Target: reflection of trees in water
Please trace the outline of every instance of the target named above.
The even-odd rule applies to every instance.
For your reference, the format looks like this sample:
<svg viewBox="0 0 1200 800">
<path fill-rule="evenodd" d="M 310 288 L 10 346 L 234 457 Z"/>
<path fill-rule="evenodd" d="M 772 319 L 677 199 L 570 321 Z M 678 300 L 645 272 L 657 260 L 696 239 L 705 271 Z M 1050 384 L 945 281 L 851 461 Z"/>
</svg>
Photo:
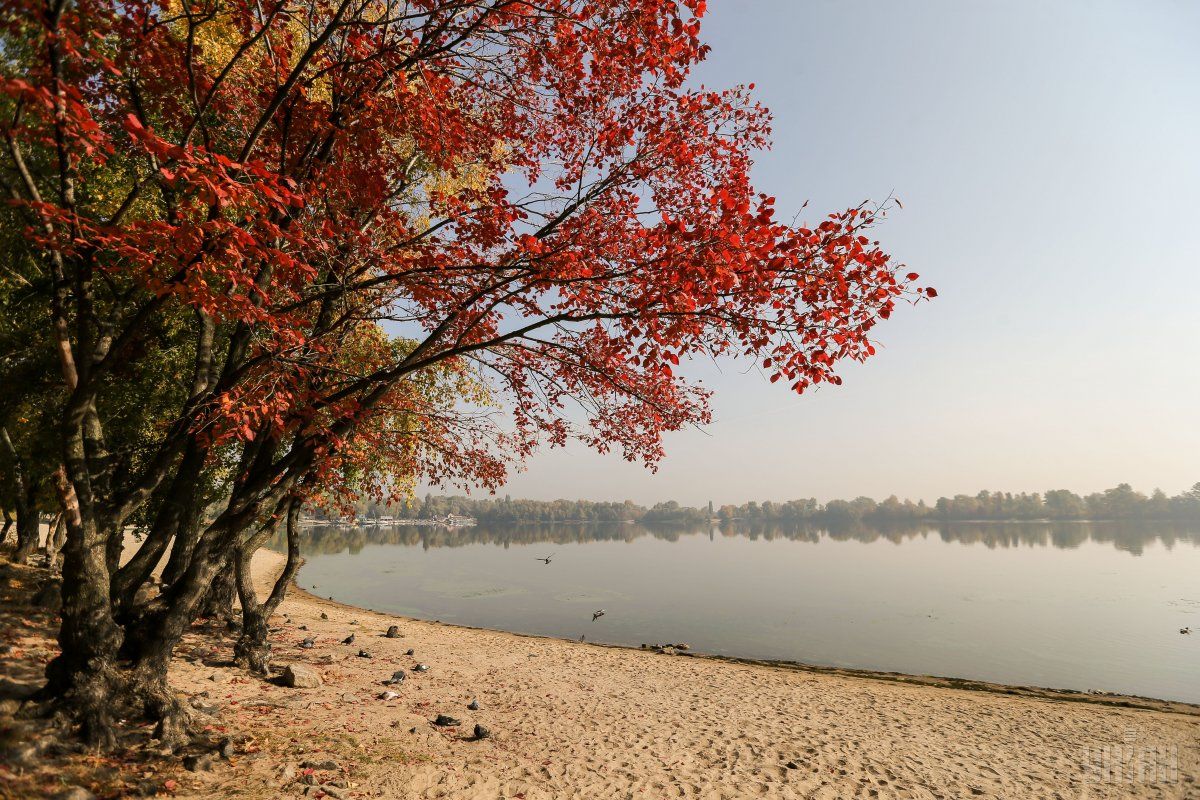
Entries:
<svg viewBox="0 0 1200 800">
<path fill-rule="evenodd" d="M 982 545 L 989 548 L 1037 547 L 1074 548 L 1087 541 L 1102 542 L 1137 556 L 1149 543 L 1160 542 L 1169 548 L 1181 543 L 1200 547 L 1200 526 L 1165 522 L 1086 522 L 1002 523 L 926 522 L 822 527 L 803 523 L 724 521 L 715 525 L 652 525 L 609 523 L 568 523 L 505 525 L 479 525 L 467 527 L 415 526 L 349 528 L 320 526 L 301 530 L 301 544 L 304 554 L 358 553 L 367 545 L 397 545 L 430 548 L 465 546 L 475 544 L 509 545 L 586 543 L 600 541 L 629 542 L 646 536 L 672 542 L 688 536 L 744 537 L 753 540 L 818 542 L 821 538 L 868 543 L 883 539 L 898 544 L 916 538 L 938 537 L 945 542 Z M 286 545 L 279 536 L 270 545 L 278 550 Z"/>
</svg>

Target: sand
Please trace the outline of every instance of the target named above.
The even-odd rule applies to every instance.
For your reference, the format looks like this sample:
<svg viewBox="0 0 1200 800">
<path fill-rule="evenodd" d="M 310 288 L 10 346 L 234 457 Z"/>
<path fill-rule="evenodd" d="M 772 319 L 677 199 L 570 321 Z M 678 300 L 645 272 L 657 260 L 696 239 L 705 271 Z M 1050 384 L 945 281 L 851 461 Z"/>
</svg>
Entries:
<svg viewBox="0 0 1200 800">
<path fill-rule="evenodd" d="M 247 734 L 233 766 L 180 779 L 180 797 L 279 797 L 322 796 L 306 779 L 344 797 L 431 798 L 973 798 L 1198 798 L 1200 788 L 1200 708 L 1177 705 L 1166 711 L 1104 705 L 1083 697 L 1021 696 L 614 648 L 415 621 L 343 606 L 293 589 L 273 622 L 274 664 L 307 663 L 322 672 L 324 685 L 310 689 L 284 688 L 234 670 L 181 659 L 172 681 L 185 693 L 208 692 L 208 700 L 221 707 L 219 722 Z M 263 587 L 281 567 L 281 555 L 263 550 L 255 559 L 255 574 Z M 427 673 L 413 673 L 384 701 L 380 681 L 419 662 L 430 666 Z M 292 774 L 304 761 L 335 760 L 339 769 Z M 430 723 L 439 713 L 457 717 L 463 725 L 441 729 Z M 483 741 L 470 738 L 477 722 L 493 733 Z M 391 624 L 399 625 L 403 639 L 381 636 Z M 317 637 L 312 650 L 297 647 L 305 636 Z M 474 697 L 481 710 L 467 710 Z"/>
</svg>

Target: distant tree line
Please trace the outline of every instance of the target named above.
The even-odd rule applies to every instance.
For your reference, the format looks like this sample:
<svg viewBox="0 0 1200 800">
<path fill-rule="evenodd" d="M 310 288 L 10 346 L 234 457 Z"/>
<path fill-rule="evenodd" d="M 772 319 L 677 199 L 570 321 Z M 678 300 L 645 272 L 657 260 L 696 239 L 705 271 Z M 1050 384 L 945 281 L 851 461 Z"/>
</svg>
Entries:
<svg viewBox="0 0 1200 800">
<path fill-rule="evenodd" d="M 804 522 L 833 528 L 867 522 L 872 524 L 927 521 L 1113 520 L 1200 520 L 1200 483 L 1173 497 L 1157 489 L 1148 496 L 1123 483 L 1114 488 L 1082 496 L 1063 488 L 1040 493 L 983 492 L 940 498 L 932 505 L 891 496 L 881 502 L 867 497 L 821 503 L 811 498 L 784 502 L 752 501 L 742 505 L 723 505 L 719 509 L 686 507 L 672 500 L 646 508 L 627 500 L 622 503 L 579 500 L 540 501 L 524 499 L 426 495 L 423 499 L 403 505 L 387 505 L 363 498 L 354 508 L 360 518 L 369 519 L 390 516 L 407 519 L 437 519 L 452 515 L 472 517 L 481 522 L 495 524 L 522 522 L 640 522 L 646 524 L 691 524 L 712 519 L 757 521 Z"/>
<path fill-rule="evenodd" d="M 380 503 L 370 498 L 361 498 L 354 506 L 359 519 L 377 519 L 386 515 L 403 519 L 443 519 L 449 515 L 472 517 L 479 521 L 496 524 L 522 522 L 625 522 L 639 520 L 647 511 L 628 500 L 622 503 L 579 500 L 539 501 L 507 497 L 479 499 L 461 496 L 440 496 L 428 494 L 422 499 L 405 504 Z"/>
<path fill-rule="evenodd" d="M 1093 520 L 1153 519 L 1160 520 L 1200 520 L 1200 482 L 1176 496 L 1169 496 L 1157 489 L 1149 496 L 1124 483 L 1111 489 L 1082 496 L 1065 489 L 1048 490 L 1044 493 L 1020 493 L 981 491 L 974 495 L 959 494 L 952 497 L 941 497 L 931 506 L 922 501 L 900 500 L 895 494 L 880 502 L 863 496 L 850 500 L 833 500 L 823 505 L 814 499 L 795 500 L 783 503 L 752 502 L 739 506 L 723 505 L 715 515 L 722 520 L 796 520 L 828 525 L 938 520 L 942 521 Z"/>
</svg>

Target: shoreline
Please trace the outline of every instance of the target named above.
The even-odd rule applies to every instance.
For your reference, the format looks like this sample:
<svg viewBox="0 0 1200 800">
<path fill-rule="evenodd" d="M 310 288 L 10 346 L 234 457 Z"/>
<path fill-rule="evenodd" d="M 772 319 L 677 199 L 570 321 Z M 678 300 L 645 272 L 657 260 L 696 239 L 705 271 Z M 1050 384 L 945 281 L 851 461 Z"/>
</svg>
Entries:
<svg viewBox="0 0 1200 800">
<path fill-rule="evenodd" d="M 1200 791 L 1200 706 L 1119 695 L 1091 695 L 939 678 L 684 653 L 664 655 L 640 648 L 507 632 L 392 615 L 323 598 L 294 585 L 272 621 L 273 665 L 303 664 L 321 675 L 322 685 L 298 690 L 248 676 L 227 665 L 232 637 L 217 643 L 199 633 L 180 654 L 172 683 L 184 693 L 219 701 L 259 752 L 226 773 L 195 773 L 179 797 L 240 797 L 443 798 L 447 800 L 530 800 L 691 797 L 853 798 L 1080 798 L 1192 798 Z M 1131 740 L 1166 752 L 1169 782 L 1107 781 L 1090 756 L 1130 745 Z M 272 583 L 285 557 L 265 549 L 256 555 L 251 569 L 260 592 Z M 336 769 L 307 776 L 303 764 L 336 763 Z M 398 668 L 408 676 L 400 685 L 380 685 Z M 453 716 L 459 725 L 433 725 L 439 715 Z M 471 736 L 475 724 L 489 729 L 484 740 Z M 391 624 L 400 627 L 400 638 L 383 637 Z M 305 636 L 316 640 L 311 650 L 298 647 Z"/>
<path fill-rule="evenodd" d="M 755 658 L 715 654 L 689 650 L 670 653 L 675 657 L 690 658 L 762 668 L 890 682 L 910 685 L 983 692 L 1003 695 L 1154 711 L 1200 717 L 1200 704 L 1145 696 L 1108 692 L 1078 690 L 992 682 L 976 679 L 813 664 L 796 660 Z M 288 592 L 289 599 L 295 594 L 316 605 L 325 605 L 349 611 L 388 617 L 406 623 L 416 623 L 466 631 L 497 634 L 525 639 L 544 640 L 578 646 L 657 654 L 655 647 L 603 642 L 583 641 L 546 634 L 527 633 L 420 618 L 371 609 L 314 594 L 298 585 L 299 571 Z"/>
<path fill-rule="evenodd" d="M 739 799 L 758 795 L 782 800 L 1024 798 L 1187 800 L 1200 796 L 1200 707 L 1124 696 L 1075 694 L 937 678 L 692 654 L 660 655 L 652 650 L 498 631 L 389 615 L 317 596 L 294 585 L 270 622 L 274 679 L 250 676 L 231 663 L 236 633 L 217 626 L 194 626 L 179 647 L 169 676 L 172 685 L 218 736 L 232 736 L 232 758 L 194 773 L 178 767 L 153 779 L 171 778 L 170 793 L 177 798 L 467 800 L 650 800 L 672 797 Z M 284 555 L 261 549 L 251 565 L 260 597 L 281 569 Z M 1158 754 L 1157 773 L 1119 773 L 1129 765 L 1096 762 L 1123 751 Z M 305 688 L 289 688 L 279 676 L 290 666 L 317 679 Z M 386 686 L 395 671 L 404 671 L 404 681 Z"/>
<path fill-rule="evenodd" d="M 1200 717 L 1200 703 L 1113 692 L 1090 691 L 994 682 L 970 678 L 909 673 L 895 671 L 823 665 L 785 659 L 756 658 L 716 654 L 688 650 L 675 652 L 673 656 L 823 675 L 832 675 L 931 687 L 983 692 L 1004 695 L 1174 713 Z M 522 632 L 412 617 L 368 608 L 314 594 L 298 584 L 304 564 L 303 559 L 288 591 L 288 598 L 296 595 L 316 604 L 324 604 L 347 610 L 386 616 L 398 620 L 470 631 L 493 633 L 526 639 L 545 640 L 580 646 L 614 649 L 645 653 L 655 653 L 655 648 L 627 644 L 581 641 L 566 637 Z M 279 564 L 263 565 L 262 570 L 281 571 L 283 555 L 265 548 L 261 553 L 269 553 Z"/>
</svg>

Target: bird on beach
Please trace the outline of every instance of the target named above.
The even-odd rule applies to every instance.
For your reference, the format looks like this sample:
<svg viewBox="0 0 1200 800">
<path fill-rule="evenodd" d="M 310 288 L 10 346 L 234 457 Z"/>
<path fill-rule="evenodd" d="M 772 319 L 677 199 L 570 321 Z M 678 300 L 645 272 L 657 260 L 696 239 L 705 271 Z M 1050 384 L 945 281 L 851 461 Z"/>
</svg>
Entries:
<svg viewBox="0 0 1200 800">
<path fill-rule="evenodd" d="M 551 564 L 551 560 L 555 553 L 551 553 L 549 556 L 543 557 L 536 557 L 535 559 L 543 562 L 547 565 Z"/>
<path fill-rule="evenodd" d="M 605 609 L 601 609 L 594 612 L 593 611 L 592 620 L 594 622 L 601 617 L 603 617 L 606 613 Z"/>
<path fill-rule="evenodd" d="M 355 638 L 355 634 L 353 633 L 341 641 L 342 643 L 348 645 L 353 643 Z"/>
</svg>

